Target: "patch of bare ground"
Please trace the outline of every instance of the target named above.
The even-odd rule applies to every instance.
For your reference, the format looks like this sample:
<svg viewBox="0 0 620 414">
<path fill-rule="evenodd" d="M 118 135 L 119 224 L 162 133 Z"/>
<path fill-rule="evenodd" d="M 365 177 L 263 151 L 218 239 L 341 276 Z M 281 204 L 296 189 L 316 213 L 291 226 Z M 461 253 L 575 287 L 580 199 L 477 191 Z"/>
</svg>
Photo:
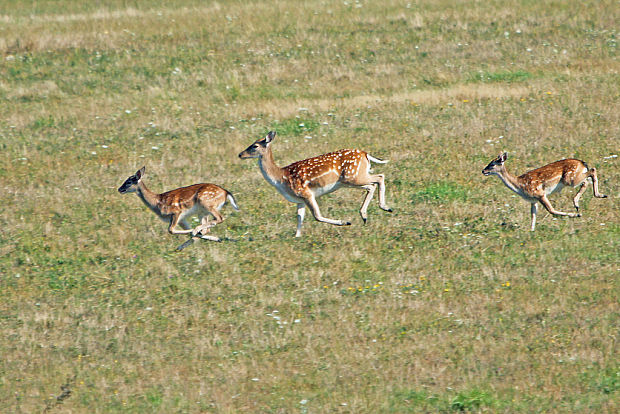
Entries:
<svg viewBox="0 0 620 414">
<path fill-rule="evenodd" d="M 341 110 L 349 111 L 377 104 L 397 104 L 401 103 L 427 105 L 444 105 L 458 101 L 468 100 L 518 98 L 527 96 L 531 90 L 529 86 L 515 86 L 476 84 L 465 84 L 440 89 L 413 91 L 402 93 L 395 93 L 391 95 L 378 95 L 372 94 L 355 96 L 335 99 L 299 100 L 272 100 L 263 103 L 259 102 L 251 105 L 239 105 L 239 113 L 259 113 L 268 114 L 278 119 L 284 119 L 299 114 L 299 108 L 307 108 L 317 113 L 327 112 L 331 109 L 337 108 Z"/>
</svg>

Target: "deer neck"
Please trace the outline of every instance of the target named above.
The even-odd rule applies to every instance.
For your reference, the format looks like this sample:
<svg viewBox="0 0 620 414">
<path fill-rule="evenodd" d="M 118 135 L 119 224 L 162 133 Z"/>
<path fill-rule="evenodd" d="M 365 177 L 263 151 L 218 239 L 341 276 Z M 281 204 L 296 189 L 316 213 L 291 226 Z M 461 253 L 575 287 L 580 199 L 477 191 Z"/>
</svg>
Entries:
<svg viewBox="0 0 620 414">
<path fill-rule="evenodd" d="M 502 181 L 509 189 L 522 196 L 523 196 L 523 189 L 521 184 L 518 178 L 507 171 L 507 169 L 503 166 L 499 173 L 497 174 Z"/>
<path fill-rule="evenodd" d="M 278 187 L 284 178 L 284 173 L 282 168 L 278 167 L 275 163 L 272 152 L 271 148 L 269 147 L 264 154 L 258 160 L 260 170 L 266 181 L 275 186 Z"/>
<path fill-rule="evenodd" d="M 141 179 L 138 183 L 138 188 L 137 195 L 141 200 L 147 207 L 161 217 L 161 211 L 159 207 L 159 195 L 149 190 Z"/>
</svg>

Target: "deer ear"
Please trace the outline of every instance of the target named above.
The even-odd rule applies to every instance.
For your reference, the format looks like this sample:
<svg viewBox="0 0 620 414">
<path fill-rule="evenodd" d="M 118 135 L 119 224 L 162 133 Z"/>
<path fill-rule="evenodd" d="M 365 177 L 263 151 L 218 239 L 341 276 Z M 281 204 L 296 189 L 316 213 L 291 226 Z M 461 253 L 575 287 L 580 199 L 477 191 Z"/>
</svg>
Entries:
<svg viewBox="0 0 620 414">
<path fill-rule="evenodd" d="M 138 179 L 141 179 L 142 175 L 143 176 L 145 172 L 145 167 L 144 165 L 141 169 L 136 172 L 136 175 Z"/>
<path fill-rule="evenodd" d="M 498 156 L 498 158 L 503 164 L 507 159 L 507 152 L 504 152 Z"/>
<path fill-rule="evenodd" d="M 270 131 L 267 135 L 265 139 L 266 143 L 270 143 L 275 137 L 276 136 L 276 132 L 274 131 Z"/>
</svg>

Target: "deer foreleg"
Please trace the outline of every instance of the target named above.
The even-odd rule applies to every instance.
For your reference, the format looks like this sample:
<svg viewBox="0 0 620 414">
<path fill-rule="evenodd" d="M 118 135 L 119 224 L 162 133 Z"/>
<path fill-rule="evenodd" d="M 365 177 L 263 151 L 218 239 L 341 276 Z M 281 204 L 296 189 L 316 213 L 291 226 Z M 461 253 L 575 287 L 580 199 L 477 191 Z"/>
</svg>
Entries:
<svg viewBox="0 0 620 414">
<path fill-rule="evenodd" d="M 189 227 L 185 221 L 184 220 L 180 220 L 180 216 L 176 214 L 172 216 L 170 220 L 170 224 L 168 228 L 168 232 L 171 234 L 187 234 L 192 233 L 193 230 L 187 228 L 183 230 L 180 230 L 175 227 L 179 224 L 181 224 L 183 228 L 184 227 Z"/>
<path fill-rule="evenodd" d="M 305 204 L 303 203 L 298 203 L 297 206 L 297 228 L 296 232 L 295 237 L 301 237 L 301 230 L 303 222 L 305 215 Z"/>
<path fill-rule="evenodd" d="M 553 208 L 548 199 L 544 194 L 539 200 L 541 202 L 548 212 L 554 215 L 562 216 L 575 217 L 581 217 L 581 214 L 577 213 L 567 213 L 559 211 Z"/>
<path fill-rule="evenodd" d="M 311 197 L 305 199 L 305 202 L 308 207 L 317 221 L 324 222 L 330 224 L 341 226 L 352 224 L 346 221 L 329 219 L 322 216 L 318 205 L 314 196 L 309 196 Z"/>
<path fill-rule="evenodd" d="M 531 206 L 531 231 L 534 231 L 535 229 L 536 221 L 537 207 L 537 203 L 532 203 Z"/>
</svg>

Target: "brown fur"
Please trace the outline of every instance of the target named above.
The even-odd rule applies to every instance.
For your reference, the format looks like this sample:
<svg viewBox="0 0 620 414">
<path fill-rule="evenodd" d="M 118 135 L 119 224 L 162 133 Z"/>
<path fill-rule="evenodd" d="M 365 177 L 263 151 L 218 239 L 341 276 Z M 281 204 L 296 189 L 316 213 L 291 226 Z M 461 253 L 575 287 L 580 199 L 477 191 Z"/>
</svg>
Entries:
<svg viewBox="0 0 620 414">
<path fill-rule="evenodd" d="M 159 194 L 152 192 L 145 184 L 142 179 L 144 172 L 144 167 L 127 179 L 119 189 L 119 193 L 135 192 L 145 205 L 163 220 L 169 222 L 168 230 L 170 234 L 190 234 L 205 239 L 219 241 L 220 239 L 214 236 L 206 236 L 210 228 L 222 222 L 225 218 L 218 212 L 228 199 L 236 210 L 238 209 L 231 193 L 215 184 L 201 183 L 179 188 Z M 192 215 L 198 215 L 201 221 L 200 225 L 192 229 L 185 219 Z M 209 213 L 215 218 L 215 222 L 211 225 L 207 219 Z M 177 229 L 180 224 L 182 230 Z"/>
<path fill-rule="evenodd" d="M 557 161 L 527 172 L 517 177 L 509 173 L 504 165 L 508 155 L 504 152 L 488 164 L 482 172 L 485 175 L 497 174 L 506 186 L 531 203 L 531 231 L 535 229 L 537 209 L 537 202 L 541 203 L 549 213 L 555 215 L 573 217 L 580 217 L 579 210 L 579 200 L 586 189 L 588 177 L 592 180 L 594 196 L 598 198 L 606 198 L 606 196 L 599 193 L 597 172 L 595 168 L 589 168 L 585 162 L 577 159 L 565 159 Z M 578 213 L 565 213 L 554 209 L 547 197 L 553 193 L 561 191 L 564 186 L 572 187 L 581 186 L 572 201 Z"/>
<path fill-rule="evenodd" d="M 325 218 L 321 214 L 316 198 L 336 190 L 341 186 L 361 187 L 367 190 L 367 194 L 360 211 L 363 221 L 367 221 L 367 208 L 377 187 L 380 189 L 379 202 L 380 208 L 387 211 L 392 211 L 385 203 L 385 191 L 384 176 L 380 174 L 373 175 L 369 174 L 370 160 L 381 163 L 385 161 L 378 160 L 363 151 L 355 149 L 344 149 L 299 161 L 282 168 L 278 167 L 275 163 L 271 147 L 271 143 L 276 134 L 272 131 L 263 139 L 256 141 L 245 150 L 239 154 L 239 158 L 258 158 L 261 171 L 266 180 L 275 187 L 287 200 L 297 204 L 298 222 L 296 237 L 301 236 L 301 227 L 305 213 L 305 205 L 309 208 L 316 220 L 336 225 L 350 225 L 350 222 Z"/>
<path fill-rule="evenodd" d="M 367 183 L 365 175 L 368 168 L 367 152 L 356 150 L 343 149 L 338 151 L 325 154 L 293 163 L 283 168 L 284 172 L 284 178 L 297 195 L 302 196 L 307 186 L 312 189 L 324 187 L 338 181 L 344 184 L 354 186 Z"/>
<path fill-rule="evenodd" d="M 539 197 L 544 194 L 544 190 L 559 183 L 565 186 L 574 187 L 580 184 L 591 175 L 586 163 L 577 159 L 563 159 L 525 173 L 518 177 L 521 184 L 527 192 L 535 196 Z"/>
<path fill-rule="evenodd" d="M 227 191 L 216 185 L 208 183 L 201 183 L 175 189 L 158 195 L 159 199 L 158 206 L 160 210 L 163 214 L 178 214 L 193 207 L 196 203 L 200 203 L 208 209 L 223 203 L 226 201 Z"/>
</svg>

